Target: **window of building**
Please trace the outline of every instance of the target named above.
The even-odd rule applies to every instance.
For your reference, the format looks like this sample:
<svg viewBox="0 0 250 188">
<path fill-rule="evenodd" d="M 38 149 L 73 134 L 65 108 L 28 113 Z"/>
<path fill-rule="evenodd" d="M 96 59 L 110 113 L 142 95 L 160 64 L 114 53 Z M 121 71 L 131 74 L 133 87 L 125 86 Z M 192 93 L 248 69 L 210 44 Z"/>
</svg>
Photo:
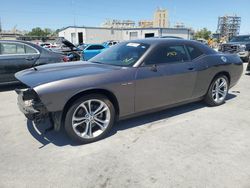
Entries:
<svg viewBox="0 0 250 188">
<path fill-rule="evenodd" d="M 130 39 L 132 40 L 133 39 L 137 39 L 138 37 L 138 32 L 130 32 Z"/>
</svg>

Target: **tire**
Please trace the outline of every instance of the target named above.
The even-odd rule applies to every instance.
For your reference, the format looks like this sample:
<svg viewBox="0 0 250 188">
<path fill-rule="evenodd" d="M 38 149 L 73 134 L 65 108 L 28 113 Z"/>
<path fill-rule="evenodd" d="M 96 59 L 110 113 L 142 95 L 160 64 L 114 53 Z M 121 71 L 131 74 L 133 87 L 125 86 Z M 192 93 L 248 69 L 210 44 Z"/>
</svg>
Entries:
<svg viewBox="0 0 250 188">
<path fill-rule="evenodd" d="M 65 128 L 66 132 L 71 139 L 81 144 L 85 144 L 97 141 L 104 138 L 109 131 L 112 127 L 115 121 L 115 111 L 114 107 L 112 103 L 106 96 L 98 94 L 91 94 L 80 98 L 72 103 L 68 110 L 66 114 L 65 121 Z M 89 100 L 91 108 L 90 106 L 91 111 L 89 111 Z"/>
<path fill-rule="evenodd" d="M 225 103 L 225 100 L 227 96 L 229 88 L 229 81 L 227 76 L 223 75 L 219 75 L 215 77 L 210 85 L 210 86 L 204 100 L 208 106 L 217 106 L 221 105 Z M 217 88 L 217 82 L 219 86 L 222 86 L 221 88 Z M 222 81 L 225 85 L 223 87 Z M 223 95 L 222 93 L 223 90 Z"/>
</svg>

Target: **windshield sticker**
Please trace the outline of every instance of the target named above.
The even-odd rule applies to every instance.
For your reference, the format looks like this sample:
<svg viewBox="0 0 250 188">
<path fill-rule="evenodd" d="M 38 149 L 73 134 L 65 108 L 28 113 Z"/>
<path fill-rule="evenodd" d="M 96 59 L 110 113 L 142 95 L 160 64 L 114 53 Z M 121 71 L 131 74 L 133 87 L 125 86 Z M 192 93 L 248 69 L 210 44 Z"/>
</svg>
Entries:
<svg viewBox="0 0 250 188">
<path fill-rule="evenodd" d="M 137 47 L 141 45 L 138 43 L 128 43 L 127 46 L 133 47 Z"/>
</svg>

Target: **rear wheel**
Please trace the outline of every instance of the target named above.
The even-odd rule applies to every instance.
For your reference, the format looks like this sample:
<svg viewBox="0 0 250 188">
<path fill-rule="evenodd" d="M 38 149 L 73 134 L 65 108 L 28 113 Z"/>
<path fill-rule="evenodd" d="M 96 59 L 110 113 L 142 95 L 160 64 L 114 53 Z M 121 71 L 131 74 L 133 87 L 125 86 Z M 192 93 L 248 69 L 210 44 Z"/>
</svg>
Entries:
<svg viewBox="0 0 250 188">
<path fill-rule="evenodd" d="M 205 97 L 205 102 L 210 106 L 218 106 L 224 103 L 227 95 L 228 94 L 229 84 L 228 78 L 224 75 L 220 75 L 216 77 L 215 78 L 211 84 L 207 93 Z"/>
<path fill-rule="evenodd" d="M 95 94 L 93 95 L 89 95 L 81 98 L 75 101 L 71 106 L 68 111 L 66 115 L 65 122 L 65 129 L 68 135 L 74 140 L 78 142 L 83 144 L 93 142 L 101 139 L 105 137 L 105 136 L 109 131 L 114 123 L 115 117 L 115 112 L 114 107 L 107 97 L 100 95 Z"/>
</svg>

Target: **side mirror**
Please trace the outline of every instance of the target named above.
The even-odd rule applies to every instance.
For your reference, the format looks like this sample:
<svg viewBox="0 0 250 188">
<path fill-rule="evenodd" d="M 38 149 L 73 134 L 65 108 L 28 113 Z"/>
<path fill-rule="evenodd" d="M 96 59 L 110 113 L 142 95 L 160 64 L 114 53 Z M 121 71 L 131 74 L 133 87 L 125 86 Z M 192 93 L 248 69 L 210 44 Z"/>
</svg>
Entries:
<svg viewBox="0 0 250 188">
<path fill-rule="evenodd" d="M 150 68 L 151 71 L 156 72 L 157 72 L 157 65 L 155 64 L 153 64 Z"/>
</svg>

